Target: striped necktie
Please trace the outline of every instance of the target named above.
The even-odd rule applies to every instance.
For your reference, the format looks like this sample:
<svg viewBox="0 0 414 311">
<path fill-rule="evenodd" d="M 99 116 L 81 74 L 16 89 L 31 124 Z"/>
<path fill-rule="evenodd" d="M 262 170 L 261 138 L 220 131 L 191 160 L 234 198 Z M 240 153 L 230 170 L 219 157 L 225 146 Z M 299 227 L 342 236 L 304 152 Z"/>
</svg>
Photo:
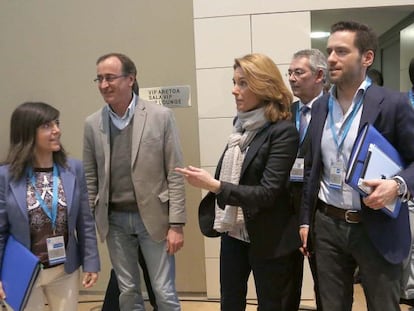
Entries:
<svg viewBox="0 0 414 311">
<path fill-rule="evenodd" d="M 310 109 L 307 105 L 303 105 L 300 110 L 300 124 L 299 128 L 300 140 L 302 141 L 304 136 L 306 133 L 306 131 L 308 123 L 306 116 Z"/>
</svg>

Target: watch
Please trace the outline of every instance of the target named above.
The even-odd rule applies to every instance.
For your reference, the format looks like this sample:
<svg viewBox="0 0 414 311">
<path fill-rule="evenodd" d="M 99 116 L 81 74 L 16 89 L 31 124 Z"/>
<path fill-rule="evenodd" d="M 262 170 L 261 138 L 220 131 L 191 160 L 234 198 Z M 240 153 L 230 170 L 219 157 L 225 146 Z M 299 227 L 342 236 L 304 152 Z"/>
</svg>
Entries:
<svg viewBox="0 0 414 311">
<path fill-rule="evenodd" d="M 393 180 L 396 181 L 398 187 L 397 191 L 397 195 L 400 197 L 401 197 L 405 194 L 407 190 L 406 185 L 402 178 L 399 176 L 395 176 L 394 175 Z"/>
</svg>

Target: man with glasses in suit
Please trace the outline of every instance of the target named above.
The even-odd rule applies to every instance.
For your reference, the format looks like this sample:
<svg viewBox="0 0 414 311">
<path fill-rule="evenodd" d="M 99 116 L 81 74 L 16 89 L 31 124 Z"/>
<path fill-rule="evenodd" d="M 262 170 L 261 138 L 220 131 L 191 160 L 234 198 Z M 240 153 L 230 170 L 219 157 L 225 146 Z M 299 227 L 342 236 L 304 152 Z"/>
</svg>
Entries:
<svg viewBox="0 0 414 311">
<path fill-rule="evenodd" d="M 299 214 L 301 202 L 303 186 L 304 160 L 305 155 L 309 148 L 309 144 L 310 140 L 307 131 L 311 118 L 311 110 L 313 102 L 323 95 L 323 91 L 327 81 L 327 63 L 326 58 L 320 50 L 316 49 L 307 49 L 296 52 L 293 56 L 288 71 L 289 82 L 293 93 L 299 100 L 294 102 L 291 109 L 293 117 L 293 120 L 300 135 L 300 143 L 296 160 L 291 171 L 290 186 L 293 206 L 299 222 Z M 320 305 L 319 294 L 317 289 L 316 264 L 315 257 L 304 250 L 298 250 L 296 260 L 296 268 L 293 272 L 290 282 L 283 297 L 283 310 L 288 311 L 295 311 L 299 309 L 303 276 L 304 255 L 308 257 L 314 281 L 314 286 L 317 308 L 318 311 L 322 310 Z"/>
</svg>

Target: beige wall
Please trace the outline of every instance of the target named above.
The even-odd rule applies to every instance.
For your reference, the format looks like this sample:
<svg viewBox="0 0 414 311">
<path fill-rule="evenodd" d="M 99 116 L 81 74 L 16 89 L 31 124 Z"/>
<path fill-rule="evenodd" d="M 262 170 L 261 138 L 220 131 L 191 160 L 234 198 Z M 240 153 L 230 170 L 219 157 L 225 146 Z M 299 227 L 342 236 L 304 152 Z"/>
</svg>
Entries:
<svg viewBox="0 0 414 311">
<path fill-rule="evenodd" d="M 1 0 L 0 5 L 0 92 L 1 96 L 0 131 L 0 155 L 3 159 L 8 143 L 8 131 L 10 115 L 15 106 L 26 100 L 39 100 L 47 102 L 60 109 L 63 132 L 63 143 L 72 156 L 81 159 L 82 151 L 83 122 L 85 117 L 101 107 L 103 103 L 93 79 L 96 75 L 95 62 L 98 56 L 111 51 L 118 51 L 129 55 L 136 63 L 138 70 L 138 80 L 141 87 L 180 85 L 191 85 L 192 107 L 174 109 L 180 132 L 186 164 L 199 165 L 197 113 L 192 7 L 192 0 L 170 0 L 110 1 L 106 0 L 70 1 L 43 0 L 17 1 Z M 198 190 L 187 188 L 187 205 L 189 222 L 185 229 L 185 248 L 176 256 L 177 268 L 177 285 L 179 291 L 205 292 L 205 272 L 203 263 L 204 251 L 203 240 L 198 228 L 196 216 L 200 194 Z M 110 265 L 103 246 L 102 251 L 103 269 L 100 282 L 93 290 L 105 290 Z"/>
</svg>

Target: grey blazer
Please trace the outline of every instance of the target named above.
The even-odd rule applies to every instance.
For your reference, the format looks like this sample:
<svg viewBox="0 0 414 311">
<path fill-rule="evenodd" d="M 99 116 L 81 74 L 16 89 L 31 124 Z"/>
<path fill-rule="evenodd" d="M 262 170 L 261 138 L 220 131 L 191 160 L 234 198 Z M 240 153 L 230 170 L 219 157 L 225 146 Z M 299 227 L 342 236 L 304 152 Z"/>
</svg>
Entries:
<svg viewBox="0 0 414 311">
<path fill-rule="evenodd" d="M 184 180 L 180 174 L 174 172 L 174 167 L 181 167 L 183 164 L 181 147 L 173 113 L 170 109 L 139 98 L 133 119 L 133 127 L 131 153 L 131 175 L 138 208 L 147 231 L 154 240 L 159 241 L 165 239 L 170 223 L 186 223 Z M 99 236 L 103 242 L 108 234 L 108 214 L 110 170 L 110 121 L 107 105 L 87 118 L 85 123 L 83 157 L 90 203 L 94 212 Z"/>
</svg>

